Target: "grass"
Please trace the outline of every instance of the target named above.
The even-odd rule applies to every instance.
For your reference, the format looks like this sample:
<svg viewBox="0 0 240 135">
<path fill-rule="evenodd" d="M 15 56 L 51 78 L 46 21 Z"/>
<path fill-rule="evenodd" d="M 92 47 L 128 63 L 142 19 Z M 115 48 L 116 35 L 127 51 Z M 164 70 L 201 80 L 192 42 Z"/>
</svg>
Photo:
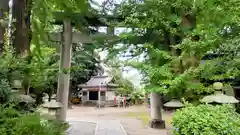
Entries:
<svg viewBox="0 0 240 135">
<path fill-rule="evenodd" d="M 151 118 L 149 113 L 147 112 L 129 112 L 131 113 L 127 113 L 126 115 L 123 115 L 127 117 L 132 117 L 138 119 L 142 121 L 143 125 L 147 125 L 149 122 L 150 118 Z"/>
<path fill-rule="evenodd" d="M 151 118 L 149 112 L 130 112 L 124 115 L 126 117 L 130 117 L 135 118 L 142 121 L 143 125 L 147 125 L 149 122 Z M 165 120 L 166 124 L 170 125 L 172 118 L 172 116 L 165 116 Z"/>
</svg>

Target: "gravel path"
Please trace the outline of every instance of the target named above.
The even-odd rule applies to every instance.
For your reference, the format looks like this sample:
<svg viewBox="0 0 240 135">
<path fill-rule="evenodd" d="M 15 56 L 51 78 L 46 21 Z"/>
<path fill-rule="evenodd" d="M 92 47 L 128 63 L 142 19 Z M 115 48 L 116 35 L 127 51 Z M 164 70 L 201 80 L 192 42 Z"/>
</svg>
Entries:
<svg viewBox="0 0 240 135">
<path fill-rule="evenodd" d="M 72 126 L 69 128 L 68 135 L 94 135 L 96 127 L 96 124 L 94 123 L 89 122 L 73 121 L 69 121 L 69 124 Z"/>
<path fill-rule="evenodd" d="M 95 135 L 126 135 L 126 133 L 121 125 L 119 121 L 113 120 L 106 120 L 104 121 L 100 121 L 97 123 L 97 127 L 96 130 Z"/>
<path fill-rule="evenodd" d="M 74 109 L 68 110 L 68 115 L 67 120 L 70 121 L 84 121 L 96 123 L 99 123 L 99 132 L 96 132 L 96 135 L 121 135 L 123 134 L 118 134 L 118 132 L 121 133 L 119 125 L 121 124 L 126 132 L 127 132 L 127 135 L 170 135 L 166 129 L 161 129 L 163 130 L 149 128 L 147 125 L 143 125 L 142 121 L 138 119 L 129 117 L 123 117 L 123 115 L 128 113 L 131 112 L 141 112 L 147 109 L 143 107 L 120 108 L 106 108 L 98 109 L 90 107 L 74 107 Z M 94 135 L 93 131 L 94 132 L 95 128 L 90 126 L 86 126 L 82 128 L 80 126 L 82 125 L 79 125 L 75 128 L 79 128 L 76 130 L 83 130 L 81 129 L 87 130 L 92 129 L 93 132 L 90 132 L 93 134 L 85 133 L 81 132 L 77 134 L 68 134 L 71 135 Z M 105 131 L 102 129 L 106 129 L 110 132 L 106 134 L 106 130 Z M 113 131 L 112 129 L 114 126 L 117 130 Z M 163 117 L 165 119 L 169 119 L 167 118 L 164 114 Z"/>
</svg>

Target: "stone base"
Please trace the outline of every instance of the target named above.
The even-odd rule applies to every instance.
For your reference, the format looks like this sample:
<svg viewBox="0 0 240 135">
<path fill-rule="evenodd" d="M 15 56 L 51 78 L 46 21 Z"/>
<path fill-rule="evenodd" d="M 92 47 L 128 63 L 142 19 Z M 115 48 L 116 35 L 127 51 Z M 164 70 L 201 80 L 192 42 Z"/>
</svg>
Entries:
<svg viewBox="0 0 240 135">
<path fill-rule="evenodd" d="M 149 122 L 149 126 L 152 128 L 159 129 L 165 129 L 166 128 L 165 121 L 164 120 L 160 120 L 154 119 Z"/>
</svg>

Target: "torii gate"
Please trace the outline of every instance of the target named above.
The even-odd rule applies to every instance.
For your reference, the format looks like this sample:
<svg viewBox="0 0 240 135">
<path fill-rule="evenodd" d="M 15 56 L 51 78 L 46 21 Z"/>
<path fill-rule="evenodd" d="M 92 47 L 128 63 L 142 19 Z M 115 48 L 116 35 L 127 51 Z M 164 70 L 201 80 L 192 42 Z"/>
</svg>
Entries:
<svg viewBox="0 0 240 135">
<path fill-rule="evenodd" d="M 78 33 L 72 33 L 72 28 L 71 21 L 68 17 L 68 19 L 63 20 L 64 29 L 63 32 L 64 38 L 64 43 L 61 48 L 61 56 L 60 69 L 59 69 L 61 72 L 64 68 L 68 69 L 70 68 L 71 52 L 72 47 L 71 43 L 78 42 L 82 42 L 90 43 L 94 42 L 94 38 L 90 37 L 80 38 L 81 36 L 85 36 Z M 69 84 L 69 80 L 70 78 L 69 73 L 65 74 L 62 71 L 59 76 L 58 89 L 58 94 L 59 100 L 63 105 L 63 107 L 58 114 L 57 119 L 65 121 L 66 119 L 66 114 L 68 106 L 68 100 Z M 151 116 L 150 127 L 154 128 L 158 128 L 162 129 L 165 128 L 165 122 L 162 118 L 161 113 L 161 100 L 160 102 L 161 96 L 157 93 L 152 91 L 151 96 Z M 97 17 L 93 17 L 91 21 L 95 20 L 95 21 L 99 23 L 98 25 L 94 24 L 91 25 L 96 26 L 107 26 L 107 25 L 100 21 Z M 110 37 L 113 37 L 114 33 L 114 28 L 109 28 L 107 34 L 106 39 L 110 34 Z M 60 35 L 56 36 L 55 34 L 57 41 L 61 41 L 60 39 Z M 119 19 L 120 18 L 115 18 L 115 19 Z M 110 19 L 114 20 L 114 18 Z M 88 19 L 90 18 L 85 17 Z"/>
<path fill-rule="evenodd" d="M 61 33 L 49 33 L 48 36 L 49 40 L 60 42 L 62 43 L 60 53 L 60 60 L 59 71 L 60 71 L 58 79 L 58 90 L 57 94 L 58 99 L 63 105 L 63 106 L 58 113 L 57 118 L 58 119 L 64 121 L 66 120 L 66 114 L 68 106 L 68 102 L 69 84 L 70 76 L 69 72 L 68 72 L 71 66 L 72 43 L 92 43 L 97 42 L 98 37 L 99 38 L 112 39 L 117 39 L 117 36 L 114 36 L 114 28 L 108 28 L 107 33 L 107 34 L 102 33 L 98 33 L 94 35 L 88 35 L 83 33 L 77 32 L 72 32 L 72 22 L 73 18 L 71 18 L 72 16 L 82 18 L 82 17 L 90 21 L 86 24 L 84 25 L 97 26 L 108 26 L 108 25 L 95 16 L 90 17 L 86 16 L 84 16 L 80 13 L 74 13 L 71 15 L 66 15 L 69 16 L 63 19 L 56 19 L 54 23 L 55 24 L 62 25 L 63 23 L 63 32 Z M 0 18 L 0 27 L 2 27 L 6 28 L 8 23 L 8 20 L 4 20 Z M 61 15 L 65 13 L 61 12 L 56 12 L 55 14 L 55 18 L 58 18 L 60 14 Z M 106 17 L 106 16 L 102 18 L 106 18 L 109 20 L 113 20 L 117 18 L 115 18 L 110 16 Z M 6 0 L 2 0 L 4 1 L 6 5 L 8 1 Z M 0 5 L 1 9 L 2 7 L 7 7 L 7 6 Z M 3 9 L 6 10 L 8 9 Z M 1 36 L 1 31 L 0 34 Z"/>
<path fill-rule="evenodd" d="M 71 17 L 60 20 L 55 20 L 55 24 L 63 24 L 64 26 L 63 31 L 63 35 L 58 33 L 50 33 L 48 38 L 54 41 L 58 41 L 63 43 L 61 47 L 61 52 L 60 59 L 61 57 L 59 68 L 60 72 L 58 82 L 58 96 L 59 100 L 63 105 L 63 107 L 58 113 L 57 119 L 65 121 L 66 119 L 66 114 L 68 106 L 68 102 L 69 84 L 70 77 L 69 72 L 62 72 L 66 69 L 69 69 L 71 66 L 70 60 L 71 62 L 72 43 L 93 43 L 97 40 L 94 39 L 100 36 L 105 36 L 105 38 L 108 38 L 110 34 L 110 39 L 111 37 L 112 39 L 113 35 L 112 33 L 114 29 L 108 29 L 108 34 L 106 35 L 102 34 L 91 36 L 85 35 L 87 34 L 77 33 L 73 33 L 72 30 L 72 21 Z M 102 21 L 100 21 L 99 17 L 95 16 L 92 17 L 86 16 L 83 17 L 81 14 L 77 14 L 84 18 L 90 21 L 87 23 L 91 26 L 108 26 Z M 161 102 L 159 101 L 160 102 L 155 105 L 156 104 L 151 104 L 151 115 L 152 119 L 162 120 L 161 116 L 154 115 L 160 113 L 161 115 L 160 110 Z M 108 16 L 109 17 L 102 17 L 109 20 L 123 20 L 123 18 L 120 18 Z M 153 102 L 154 99 L 160 99 L 158 98 L 152 98 L 159 95 L 153 92 L 151 95 L 151 101 Z M 1 20 L 0 23 L 1 25 L 6 24 L 6 21 Z M 165 128 L 165 124 L 163 120 L 164 126 L 163 128 Z M 5 0 L 1 0 L 1 2 L 3 1 Z"/>
<path fill-rule="evenodd" d="M 59 111 L 57 114 L 57 119 L 59 120 L 66 121 L 66 115 L 68 107 L 69 83 L 70 77 L 70 76 L 69 72 L 63 72 L 65 69 L 65 71 L 70 69 L 71 65 L 71 63 L 72 43 L 92 43 L 97 42 L 98 37 L 103 37 L 106 39 L 118 38 L 114 35 L 114 28 L 108 28 L 107 33 L 108 34 L 100 33 L 91 36 L 82 33 L 72 32 L 72 18 L 70 17 L 66 17 L 66 18 L 62 20 L 57 20 L 56 18 L 55 24 L 63 24 L 63 33 L 51 33 L 49 34 L 49 38 L 50 40 L 55 41 L 62 42 L 60 54 L 60 60 L 59 71 L 60 71 L 58 79 L 58 90 L 57 95 L 59 102 L 61 102 L 63 106 Z M 96 17 L 92 17 L 90 18 L 85 16 L 85 18 L 90 19 L 94 22 L 94 20 L 99 24 L 93 24 L 93 26 L 108 26 L 108 25 L 97 19 L 100 19 Z M 90 25 L 91 26 L 92 25 L 88 23 L 88 25 Z"/>
</svg>

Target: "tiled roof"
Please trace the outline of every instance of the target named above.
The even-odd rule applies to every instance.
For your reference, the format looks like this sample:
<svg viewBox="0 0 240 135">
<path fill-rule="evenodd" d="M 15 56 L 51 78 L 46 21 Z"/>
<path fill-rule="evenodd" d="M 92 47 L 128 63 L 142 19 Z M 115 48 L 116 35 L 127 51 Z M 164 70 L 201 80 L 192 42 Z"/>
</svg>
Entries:
<svg viewBox="0 0 240 135">
<path fill-rule="evenodd" d="M 107 76 L 95 76 L 91 78 L 87 83 L 79 85 L 79 87 L 97 87 L 101 85 L 103 86 L 112 85 L 111 83 L 110 85 L 110 83 L 112 79 L 111 77 Z"/>
</svg>

